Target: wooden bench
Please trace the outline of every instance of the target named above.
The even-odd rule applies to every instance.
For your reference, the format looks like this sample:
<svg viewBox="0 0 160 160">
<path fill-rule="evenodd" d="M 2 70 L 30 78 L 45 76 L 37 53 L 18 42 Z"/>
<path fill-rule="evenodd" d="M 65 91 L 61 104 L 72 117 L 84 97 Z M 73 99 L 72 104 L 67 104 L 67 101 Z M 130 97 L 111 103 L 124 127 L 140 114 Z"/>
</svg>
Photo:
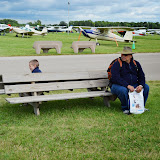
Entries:
<svg viewBox="0 0 160 160">
<path fill-rule="evenodd" d="M 4 85 L 2 81 L 2 75 L 0 75 L 0 95 L 3 94 L 5 94 L 4 89 Z"/>
<path fill-rule="evenodd" d="M 71 47 L 72 49 L 73 47 L 74 53 L 83 52 L 84 49 L 89 48 L 91 49 L 92 53 L 95 53 L 96 43 L 97 42 L 85 41 L 75 41 L 72 43 L 72 47 Z"/>
<path fill-rule="evenodd" d="M 12 104 L 23 103 L 27 103 L 31 104 L 34 108 L 34 112 L 36 115 L 40 115 L 39 108 L 40 103 L 44 101 L 63 100 L 82 98 L 97 97 L 103 97 L 104 102 L 106 106 L 110 106 L 109 100 L 112 99 L 112 94 L 108 91 L 105 90 L 108 85 L 107 72 L 105 71 L 87 71 L 89 72 L 61 73 L 46 73 L 24 74 L 4 74 L 2 77 L 3 82 L 4 86 L 4 90 L 5 94 L 9 94 L 9 95 L 17 93 L 21 94 L 22 93 L 32 93 L 32 96 L 8 98 L 6 98 L 7 101 Z M 72 90 L 79 89 L 86 89 L 86 91 L 85 92 L 67 93 L 59 94 L 39 95 L 38 93 L 47 91 L 66 90 Z"/>
<path fill-rule="evenodd" d="M 61 41 L 35 41 L 33 47 L 36 51 L 37 54 L 40 54 L 41 48 L 43 51 L 43 53 L 48 53 L 48 50 L 51 49 L 56 49 L 57 53 L 61 53 L 62 43 Z"/>
</svg>

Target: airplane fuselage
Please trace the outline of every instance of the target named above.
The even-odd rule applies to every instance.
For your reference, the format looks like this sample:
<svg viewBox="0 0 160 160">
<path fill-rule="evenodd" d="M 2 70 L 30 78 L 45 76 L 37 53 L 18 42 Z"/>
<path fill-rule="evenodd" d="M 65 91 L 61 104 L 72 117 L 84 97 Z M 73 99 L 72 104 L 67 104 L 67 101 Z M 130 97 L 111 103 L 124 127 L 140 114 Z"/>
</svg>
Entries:
<svg viewBox="0 0 160 160">
<path fill-rule="evenodd" d="M 67 31 L 71 32 L 72 28 L 72 27 L 71 25 L 68 29 L 65 25 L 65 27 L 63 26 L 64 27 L 60 26 L 52 26 L 46 29 L 48 29 L 48 32 L 69 32 Z"/>
<path fill-rule="evenodd" d="M 124 38 L 119 36 L 115 34 L 110 31 L 107 32 L 109 33 L 99 33 L 101 32 L 95 29 L 96 30 L 92 30 L 84 29 L 82 32 L 84 36 L 88 37 L 87 38 L 99 40 L 111 41 L 115 41 L 124 42 L 125 41 Z"/>
<path fill-rule="evenodd" d="M 15 36 L 18 36 L 18 34 L 22 34 L 23 36 L 26 35 L 32 36 L 33 35 L 42 35 L 42 36 L 46 35 L 47 31 L 47 30 L 45 27 L 42 31 L 38 31 L 32 28 L 30 28 L 27 24 L 26 27 L 17 28 L 13 28 L 13 30 L 17 35 Z"/>
</svg>

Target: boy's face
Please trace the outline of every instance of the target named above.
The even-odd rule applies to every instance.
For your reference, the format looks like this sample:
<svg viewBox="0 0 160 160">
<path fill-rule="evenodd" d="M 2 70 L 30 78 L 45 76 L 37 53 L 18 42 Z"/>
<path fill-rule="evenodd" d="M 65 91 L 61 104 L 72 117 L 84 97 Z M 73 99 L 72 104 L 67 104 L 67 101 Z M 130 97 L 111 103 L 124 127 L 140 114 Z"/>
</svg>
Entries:
<svg viewBox="0 0 160 160">
<path fill-rule="evenodd" d="M 31 63 L 29 63 L 29 68 L 32 72 L 36 67 L 36 65 L 34 65 Z"/>
</svg>

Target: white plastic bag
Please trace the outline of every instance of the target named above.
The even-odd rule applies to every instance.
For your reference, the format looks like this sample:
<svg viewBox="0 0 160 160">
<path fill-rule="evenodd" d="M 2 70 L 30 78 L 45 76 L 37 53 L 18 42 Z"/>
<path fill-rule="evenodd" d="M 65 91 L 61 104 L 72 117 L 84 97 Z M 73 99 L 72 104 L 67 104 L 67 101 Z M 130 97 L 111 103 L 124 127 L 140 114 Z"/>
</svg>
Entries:
<svg viewBox="0 0 160 160">
<path fill-rule="evenodd" d="M 143 88 L 140 93 L 135 92 L 137 91 L 131 92 L 129 90 L 129 94 L 130 106 L 130 113 L 137 114 L 142 114 L 144 111 L 144 101 L 143 92 Z"/>
</svg>

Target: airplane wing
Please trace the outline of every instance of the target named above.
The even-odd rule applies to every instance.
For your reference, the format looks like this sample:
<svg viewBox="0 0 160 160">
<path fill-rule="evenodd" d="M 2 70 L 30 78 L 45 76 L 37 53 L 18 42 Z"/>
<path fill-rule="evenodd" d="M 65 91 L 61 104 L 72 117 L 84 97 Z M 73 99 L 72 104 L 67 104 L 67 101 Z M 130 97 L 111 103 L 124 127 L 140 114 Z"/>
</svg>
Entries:
<svg viewBox="0 0 160 160">
<path fill-rule="evenodd" d="M 133 31 L 134 29 L 130 27 L 96 27 L 82 26 L 72 26 L 75 28 L 89 29 L 93 29 L 91 30 L 96 29 L 100 31 L 100 33 L 105 33 L 111 30 L 114 32 L 115 31 L 123 31 L 121 30 L 128 31 Z"/>
<path fill-rule="evenodd" d="M 73 26 L 73 28 L 78 28 L 87 29 L 96 28 L 96 27 L 84 26 Z"/>
<path fill-rule="evenodd" d="M 2 31 L 9 31 L 9 28 L 4 28 L 6 29 L 0 29 L 0 33 Z"/>
</svg>

